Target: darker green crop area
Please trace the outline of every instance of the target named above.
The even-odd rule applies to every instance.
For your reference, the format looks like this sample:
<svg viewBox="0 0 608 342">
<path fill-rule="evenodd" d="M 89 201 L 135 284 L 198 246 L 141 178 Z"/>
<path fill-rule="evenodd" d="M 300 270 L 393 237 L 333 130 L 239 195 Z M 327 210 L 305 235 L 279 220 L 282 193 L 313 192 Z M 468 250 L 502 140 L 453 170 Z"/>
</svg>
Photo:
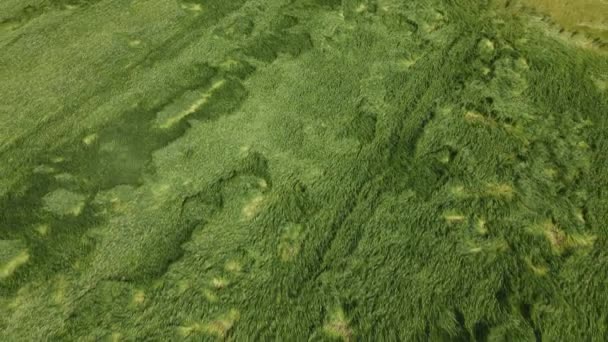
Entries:
<svg viewBox="0 0 608 342">
<path fill-rule="evenodd" d="M 204 340 L 255 341 L 601 341 L 608 340 L 608 75 L 608 56 L 602 39 L 575 32 L 515 1 L 429 0 L 382 0 L 94 1 L 6 0 L 0 8 L 0 341 L 199 341 Z M 567 18 L 582 26 L 583 18 Z"/>
</svg>

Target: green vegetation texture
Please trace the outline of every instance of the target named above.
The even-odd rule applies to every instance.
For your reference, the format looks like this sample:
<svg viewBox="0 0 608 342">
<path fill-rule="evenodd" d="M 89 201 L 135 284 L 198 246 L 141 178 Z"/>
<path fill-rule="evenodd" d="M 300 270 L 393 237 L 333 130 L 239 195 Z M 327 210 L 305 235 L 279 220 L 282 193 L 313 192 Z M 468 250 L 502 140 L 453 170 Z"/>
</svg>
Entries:
<svg viewBox="0 0 608 342">
<path fill-rule="evenodd" d="M 1 0 L 0 5 L 0 341 L 197 341 L 201 340 L 268 341 L 608 341 L 608 55 L 603 37 L 578 35 L 515 1 L 455 0 Z"/>
</svg>

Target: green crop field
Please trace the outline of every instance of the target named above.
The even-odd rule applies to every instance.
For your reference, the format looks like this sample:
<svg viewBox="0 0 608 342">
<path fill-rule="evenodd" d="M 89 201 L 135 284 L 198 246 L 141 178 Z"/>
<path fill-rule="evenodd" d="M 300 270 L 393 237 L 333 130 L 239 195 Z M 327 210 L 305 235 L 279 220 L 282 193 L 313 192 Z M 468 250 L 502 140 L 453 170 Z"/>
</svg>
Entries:
<svg viewBox="0 0 608 342">
<path fill-rule="evenodd" d="M 530 0 L 0 0 L 0 341 L 576 341 L 608 341 L 608 3 L 604 0 L 550 1 Z"/>
</svg>

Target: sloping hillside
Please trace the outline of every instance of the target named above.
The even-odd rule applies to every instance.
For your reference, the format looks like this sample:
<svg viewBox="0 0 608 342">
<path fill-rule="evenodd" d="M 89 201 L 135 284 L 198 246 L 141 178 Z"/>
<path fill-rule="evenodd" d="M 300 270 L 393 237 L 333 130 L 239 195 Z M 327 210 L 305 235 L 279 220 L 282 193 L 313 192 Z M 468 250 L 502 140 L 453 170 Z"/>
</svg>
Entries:
<svg viewBox="0 0 608 342">
<path fill-rule="evenodd" d="M 463 0 L 169 0 L 3 0 L 0 8 L 0 341 L 84 340 L 125 341 L 223 340 L 533 341 L 608 341 L 608 53 L 598 34 L 575 31 L 556 14 L 551 20 L 519 2 Z"/>
</svg>

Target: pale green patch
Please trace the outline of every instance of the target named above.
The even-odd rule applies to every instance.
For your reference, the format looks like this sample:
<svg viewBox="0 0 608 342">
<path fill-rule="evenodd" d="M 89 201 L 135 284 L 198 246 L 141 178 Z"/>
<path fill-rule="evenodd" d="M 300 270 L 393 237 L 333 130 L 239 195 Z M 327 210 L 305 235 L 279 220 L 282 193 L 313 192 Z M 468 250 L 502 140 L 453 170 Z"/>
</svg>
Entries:
<svg viewBox="0 0 608 342">
<path fill-rule="evenodd" d="M 455 185 L 449 188 L 451 189 L 449 190 L 452 195 L 457 198 L 465 198 L 469 196 L 469 195 L 463 185 Z"/>
<path fill-rule="evenodd" d="M 145 293 L 143 290 L 136 290 L 133 296 L 132 302 L 136 305 L 140 305 L 144 303 L 146 298 Z"/>
<path fill-rule="evenodd" d="M 263 203 L 264 199 L 264 196 L 260 195 L 253 197 L 250 201 L 246 203 L 242 210 L 242 213 L 245 218 L 245 219 L 250 220 L 254 218 L 259 212 Z"/>
<path fill-rule="evenodd" d="M 556 177 L 558 173 L 558 171 L 554 168 L 546 168 L 544 169 L 543 170 L 543 174 L 547 177 L 552 179 Z"/>
<path fill-rule="evenodd" d="M 440 155 L 438 158 L 439 162 L 446 164 L 450 162 L 450 152 L 448 151 L 442 151 L 441 153 L 440 151 Z"/>
<path fill-rule="evenodd" d="M 26 248 L 25 244 L 17 240 L 0 240 L 0 280 L 7 278 L 13 274 L 18 268 L 27 263 L 30 258 L 28 251 Z"/>
<path fill-rule="evenodd" d="M 362 3 L 355 9 L 356 14 L 357 13 L 361 13 L 367 10 L 367 8 L 368 8 L 366 4 Z"/>
<path fill-rule="evenodd" d="M 55 289 L 52 295 L 53 302 L 57 305 L 64 305 L 66 301 L 66 294 L 68 293 L 68 289 L 69 283 L 67 279 L 64 275 L 59 275 L 55 283 Z"/>
<path fill-rule="evenodd" d="M 132 47 L 137 47 L 141 45 L 143 41 L 136 39 L 134 40 L 129 41 L 129 46 Z"/>
<path fill-rule="evenodd" d="M 39 165 L 33 169 L 33 172 L 37 174 L 50 174 L 55 172 L 56 170 L 56 169 L 50 166 L 46 165 Z"/>
<path fill-rule="evenodd" d="M 201 4 L 193 3 L 188 3 L 186 2 L 181 4 L 181 8 L 189 11 L 196 12 L 202 12 L 203 10 L 203 8 Z"/>
<path fill-rule="evenodd" d="M 349 326 L 350 321 L 347 318 L 342 308 L 334 308 L 330 313 L 328 318 L 327 316 L 326 322 L 323 327 L 323 331 L 331 338 L 338 339 L 345 341 L 350 341 L 354 339 L 352 330 Z"/>
<path fill-rule="evenodd" d="M 192 287 L 192 286 L 189 280 L 182 280 L 178 282 L 177 287 L 178 293 L 182 294 L 184 293 Z"/>
<path fill-rule="evenodd" d="M 229 272 L 236 273 L 237 273 L 241 272 L 242 268 L 242 265 L 236 260 L 230 260 L 228 261 L 227 261 L 224 267 L 225 270 Z"/>
<path fill-rule="evenodd" d="M 219 290 L 224 288 L 229 285 L 229 281 L 227 278 L 220 276 L 216 277 L 214 277 L 211 282 L 211 284 L 215 289 Z"/>
<path fill-rule="evenodd" d="M 123 335 L 119 332 L 113 332 L 111 335 L 111 341 L 114 342 L 118 342 L 122 340 Z"/>
<path fill-rule="evenodd" d="M 43 197 L 44 209 L 60 216 L 76 216 L 80 215 L 85 205 L 85 201 L 86 197 L 83 195 L 69 191 L 65 189 L 57 189 Z"/>
<path fill-rule="evenodd" d="M 455 224 L 462 223 L 466 220 L 465 216 L 457 212 L 453 211 L 449 211 L 443 214 L 443 216 L 446 222 L 450 224 Z"/>
<path fill-rule="evenodd" d="M 588 150 L 590 149 L 590 145 L 586 142 L 584 141 L 580 141 L 576 144 L 576 148 L 577 147 L 583 150 Z"/>
<path fill-rule="evenodd" d="M 208 302 L 214 303 L 218 301 L 218 297 L 212 290 L 208 289 L 205 289 L 201 292 L 203 292 L 203 295 Z"/>
<path fill-rule="evenodd" d="M 248 154 L 251 148 L 250 146 L 246 145 L 239 147 L 239 150 L 242 155 L 243 154 Z"/>
<path fill-rule="evenodd" d="M 195 324 L 190 324 L 192 325 L 178 327 L 178 333 L 183 337 L 187 337 L 199 332 L 202 331 L 202 325 L 198 323 L 193 323 Z"/>
<path fill-rule="evenodd" d="M 30 257 L 28 251 L 23 251 L 12 259 L 5 263 L 0 270 L 0 279 L 6 278 L 13 274 L 16 269 L 23 265 L 28 261 Z"/>
<path fill-rule="evenodd" d="M 568 237 L 566 248 L 587 248 L 592 247 L 597 239 L 597 236 L 590 234 L 570 234 Z"/>
<path fill-rule="evenodd" d="M 485 195 L 493 197 L 506 199 L 511 200 L 515 194 L 515 192 L 512 186 L 508 184 L 502 183 L 487 183 L 485 189 Z"/>
<path fill-rule="evenodd" d="M 418 62 L 419 58 L 420 57 L 415 57 L 413 58 L 404 58 L 397 61 L 397 65 L 398 69 L 404 71 L 411 68 L 413 66 Z"/>
<path fill-rule="evenodd" d="M 157 200 L 159 200 L 165 197 L 170 193 L 172 189 L 172 185 L 168 183 L 155 183 L 155 184 L 151 186 L 150 190 L 153 197 Z"/>
<path fill-rule="evenodd" d="M 82 139 L 82 142 L 86 145 L 90 145 L 94 143 L 97 140 L 98 136 L 96 133 L 93 133 L 86 136 Z"/>
<path fill-rule="evenodd" d="M 480 43 L 480 47 L 482 50 L 483 51 L 492 52 L 495 50 L 495 46 L 494 42 L 488 39 L 484 38 Z"/>
<path fill-rule="evenodd" d="M 469 249 L 469 252 L 472 253 L 480 253 L 483 249 L 480 247 L 473 247 Z"/>
<path fill-rule="evenodd" d="M 527 59 L 523 58 L 525 57 L 521 57 L 517 59 L 515 63 L 516 67 L 522 70 L 527 70 L 529 69 L 529 65 Z"/>
<path fill-rule="evenodd" d="M 592 246 L 597 238 L 595 235 L 588 234 L 574 233 L 569 234 L 567 233 L 550 220 L 548 220 L 528 228 L 529 232 L 536 235 L 543 235 L 549 242 L 554 253 L 558 254 L 558 255 L 570 250 L 578 250 L 588 248 Z"/>
<path fill-rule="evenodd" d="M 233 328 L 235 324 L 240 318 L 240 313 L 236 309 L 232 309 L 227 313 L 214 320 L 199 327 L 200 331 L 204 332 L 206 334 L 214 336 L 218 338 L 225 338 L 229 331 Z"/>
<path fill-rule="evenodd" d="M 478 218 L 475 226 L 477 233 L 479 233 L 481 235 L 487 235 L 488 233 L 488 229 L 486 225 L 486 222 L 484 218 Z"/>
<path fill-rule="evenodd" d="M 507 251 L 509 248 L 508 244 L 503 238 L 494 239 L 485 241 L 481 243 L 469 243 L 470 247 L 468 248 L 468 252 L 473 254 L 482 253 L 489 253 L 494 254 L 494 253 Z"/>
<path fill-rule="evenodd" d="M 487 126 L 493 127 L 496 126 L 496 122 L 493 119 L 485 117 L 483 114 L 473 111 L 467 111 L 464 116 L 465 120 L 470 123 L 473 124 L 481 124 Z"/>
<path fill-rule="evenodd" d="M 50 225 L 46 224 L 41 224 L 37 226 L 34 229 L 38 234 L 42 236 L 46 236 L 50 231 Z"/>
<path fill-rule="evenodd" d="M 173 106 L 169 106 L 164 110 L 158 113 L 157 118 L 157 124 L 159 128 L 166 129 L 170 128 L 185 118 L 199 110 L 202 107 L 208 102 L 216 91 L 225 85 L 226 81 L 222 79 L 213 83 L 209 89 L 204 92 L 184 109 L 175 110 L 175 107 L 182 107 L 182 102 L 175 103 Z M 190 96 L 186 96 L 186 98 L 193 96 L 190 93 Z"/>
<path fill-rule="evenodd" d="M 580 222 L 584 224 L 586 222 L 584 217 L 583 210 L 581 208 L 577 208 L 575 211 L 575 216 L 578 220 Z"/>
<path fill-rule="evenodd" d="M 241 65 L 242 64 L 238 61 L 233 59 L 227 59 L 219 65 L 222 70 L 228 71 L 233 69 Z"/>
<path fill-rule="evenodd" d="M 266 189 L 268 185 L 266 181 L 267 180 L 261 179 L 258 182 L 258 186 L 262 189 Z"/>
<path fill-rule="evenodd" d="M 302 243 L 304 236 L 301 225 L 295 224 L 290 224 L 283 228 L 283 232 L 278 246 L 279 254 L 280 259 L 284 262 L 292 261 L 300 252 Z"/>
<path fill-rule="evenodd" d="M 548 274 L 549 268 L 544 264 L 535 264 L 530 258 L 526 258 L 526 262 L 527 266 L 531 269 L 534 274 L 538 276 L 544 276 Z"/>
<path fill-rule="evenodd" d="M 483 245 L 483 249 L 487 251 L 495 253 L 498 252 L 504 252 L 508 250 L 509 250 L 509 246 L 507 242 L 507 241 L 502 238 L 499 238 L 489 241 Z"/>
<path fill-rule="evenodd" d="M 437 110 L 437 112 L 438 116 L 445 117 L 449 117 L 453 112 L 453 106 L 451 105 L 445 105 L 441 107 Z"/>
</svg>

